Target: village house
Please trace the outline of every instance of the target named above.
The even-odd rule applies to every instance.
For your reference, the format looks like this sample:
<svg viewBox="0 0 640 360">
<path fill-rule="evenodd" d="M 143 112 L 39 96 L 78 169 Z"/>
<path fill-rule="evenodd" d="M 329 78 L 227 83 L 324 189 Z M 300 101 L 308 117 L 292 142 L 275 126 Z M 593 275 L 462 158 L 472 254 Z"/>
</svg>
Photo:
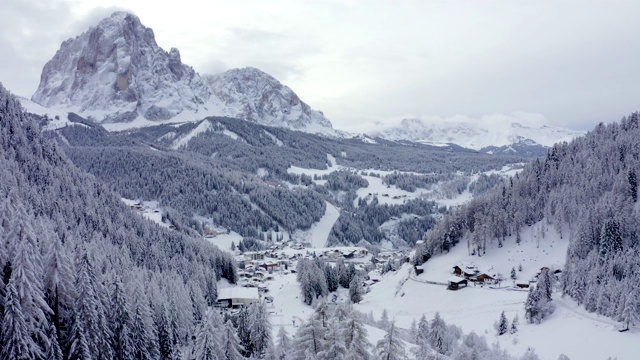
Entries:
<svg viewBox="0 0 640 360">
<path fill-rule="evenodd" d="M 219 289 L 217 302 L 219 306 L 225 306 L 228 308 L 232 308 L 245 307 L 260 301 L 260 298 L 258 289 L 254 287 L 228 287 Z"/>
<path fill-rule="evenodd" d="M 474 266 L 454 265 L 453 270 L 454 275 L 468 279 L 478 274 L 479 270 Z"/>
</svg>

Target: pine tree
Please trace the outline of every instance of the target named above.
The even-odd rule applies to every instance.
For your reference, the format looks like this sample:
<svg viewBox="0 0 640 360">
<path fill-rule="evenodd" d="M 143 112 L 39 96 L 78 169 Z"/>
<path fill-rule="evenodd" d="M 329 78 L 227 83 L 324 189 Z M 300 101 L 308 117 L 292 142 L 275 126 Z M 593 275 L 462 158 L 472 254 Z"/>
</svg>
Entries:
<svg viewBox="0 0 640 360">
<path fill-rule="evenodd" d="M 404 347 L 397 331 L 394 320 L 389 325 L 387 332 L 384 337 L 384 338 L 379 341 L 376 346 L 376 354 L 379 359 L 384 360 L 397 360 L 406 359 L 406 353 Z"/>
<path fill-rule="evenodd" d="M 6 289 L 5 306 L 2 327 L 2 349 L 0 354 L 3 359 L 29 360 L 41 358 L 41 350 L 32 338 L 28 329 L 20 302 L 20 298 L 15 285 L 15 281 L 12 277 Z"/>
<path fill-rule="evenodd" d="M 221 331 L 221 323 L 219 317 L 213 310 L 209 310 L 206 314 L 197 330 L 193 350 L 193 360 L 214 360 L 223 359 L 223 353 L 224 348 L 219 335 Z"/>
<path fill-rule="evenodd" d="M 637 303 L 638 303 L 635 290 L 631 290 L 626 296 L 621 311 L 619 318 L 623 325 L 623 329 L 629 329 L 630 326 L 638 322 Z"/>
<path fill-rule="evenodd" d="M 116 276 L 113 283 L 113 289 L 111 299 L 110 321 L 113 335 L 112 341 L 114 352 L 114 359 L 125 360 L 134 358 L 136 353 L 132 336 L 132 321 L 128 303 L 121 280 Z"/>
<path fill-rule="evenodd" d="M 249 313 L 252 320 L 251 323 L 250 338 L 252 355 L 258 357 L 263 356 L 265 351 L 270 345 L 272 341 L 271 334 L 272 328 L 270 318 L 264 303 L 258 303 L 250 305 L 249 309 Z"/>
<path fill-rule="evenodd" d="M 511 279 L 516 280 L 517 277 L 515 267 L 512 267 L 511 272 Z"/>
<path fill-rule="evenodd" d="M 328 349 L 319 353 L 318 355 L 318 359 L 335 360 L 344 360 L 347 353 L 347 349 L 345 345 L 344 337 L 343 332 L 338 323 L 334 321 L 329 326 L 329 328 L 326 334 L 326 341 L 328 345 Z"/>
<path fill-rule="evenodd" d="M 541 318 L 540 311 L 541 313 L 540 307 L 541 295 L 537 288 L 538 287 L 530 287 L 527 299 L 525 303 L 525 317 L 529 323 L 540 323 Z"/>
<path fill-rule="evenodd" d="M 305 359 L 308 354 L 315 357 L 318 353 L 326 349 L 325 336 L 326 331 L 319 321 L 312 317 L 301 326 L 299 328 L 294 339 L 293 350 L 292 355 L 293 359 Z"/>
<path fill-rule="evenodd" d="M 381 328 L 386 330 L 387 329 L 388 329 L 390 323 L 389 320 L 388 313 L 386 309 L 383 309 L 383 311 L 380 319 L 378 323 Z"/>
<path fill-rule="evenodd" d="M 444 354 L 447 347 L 446 340 L 446 336 L 447 328 L 445 322 L 437 311 L 430 323 L 428 336 L 427 339 L 430 346 L 440 354 Z"/>
<path fill-rule="evenodd" d="M 242 352 L 242 348 L 240 344 L 240 341 L 237 335 L 236 330 L 233 326 L 232 322 L 230 320 L 225 323 L 222 335 L 221 343 L 224 350 L 224 359 L 229 360 L 236 360 L 243 359 Z"/>
<path fill-rule="evenodd" d="M 367 331 L 363 324 L 357 316 L 353 316 L 346 320 L 343 331 L 345 341 L 345 345 L 347 348 L 346 358 L 356 360 L 366 360 L 370 359 L 370 349 L 372 346 L 368 339 Z"/>
<path fill-rule="evenodd" d="M 516 314 L 513 319 L 511 323 L 511 325 L 509 329 L 510 334 L 515 334 L 518 330 L 518 325 L 519 319 L 518 314 Z"/>
<path fill-rule="evenodd" d="M 509 325 L 506 317 L 504 311 L 502 311 L 499 322 L 498 327 L 498 335 L 502 335 L 506 333 L 507 333 L 508 329 L 509 329 Z"/>
<path fill-rule="evenodd" d="M 351 302 L 355 303 L 359 303 L 362 299 L 364 291 L 362 287 L 362 280 L 359 275 L 355 275 L 351 281 L 349 285 L 349 294 Z"/>
<path fill-rule="evenodd" d="M 274 349 L 275 357 L 279 360 L 285 360 L 287 357 L 287 355 L 291 349 L 292 341 L 288 335 L 285 329 L 281 326 L 277 334 L 276 339 L 276 345 Z"/>
</svg>

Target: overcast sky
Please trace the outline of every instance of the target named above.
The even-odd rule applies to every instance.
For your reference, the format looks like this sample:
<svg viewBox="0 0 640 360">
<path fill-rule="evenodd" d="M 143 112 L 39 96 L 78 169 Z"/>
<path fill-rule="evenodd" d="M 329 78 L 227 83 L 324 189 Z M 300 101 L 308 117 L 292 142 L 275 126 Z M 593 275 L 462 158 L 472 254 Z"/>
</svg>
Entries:
<svg viewBox="0 0 640 360">
<path fill-rule="evenodd" d="M 29 97 L 37 88 L 42 67 L 56 52 L 62 41 L 80 34 L 115 10 L 123 9 L 135 13 L 146 26 L 154 30 L 158 44 L 166 50 L 177 46 L 184 62 L 200 73 L 217 73 L 231 68 L 250 66 L 262 69 L 293 89 L 303 100 L 324 113 L 338 129 L 362 131 L 373 123 L 391 123 L 406 117 L 433 119 L 465 118 L 470 120 L 495 117 L 511 120 L 540 122 L 577 129 L 590 129 L 599 122 L 617 121 L 624 115 L 640 109 L 640 1 L 587 1 L 539 0 L 535 1 L 355 0 L 310 1 L 292 0 L 249 0 L 215 1 L 185 0 L 165 2 L 134 0 L 0 0 L 1 48 L 0 81 L 15 94 Z"/>
</svg>

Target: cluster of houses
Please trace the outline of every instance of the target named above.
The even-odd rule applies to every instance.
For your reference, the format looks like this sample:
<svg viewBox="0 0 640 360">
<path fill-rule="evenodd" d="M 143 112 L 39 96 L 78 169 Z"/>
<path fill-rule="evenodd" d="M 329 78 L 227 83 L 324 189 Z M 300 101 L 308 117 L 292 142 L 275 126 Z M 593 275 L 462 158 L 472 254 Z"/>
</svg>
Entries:
<svg viewBox="0 0 640 360">
<path fill-rule="evenodd" d="M 453 290 L 457 290 L 468 285 L 469 281 L 477 284 L 499 285 L 504 280 L 500 274 L 481 272 L 476 266 L 459 264 L 453 267 L 452 275 L 448 280 L 448 289 Z M 548 267 L 542 267 L 535 277 L 529 281 L 516 281 L 513 286 L 524 289 L 529 288 L 531 283 L 535 283 L 539 275 L 544 271 L 551 271 L 557 278 L 561 272 L 561 270 L 552 270 Z"/>
<path fill-rule="evenodd" d="M 453 290 L 457 290 L 468 285 L 469 281 L 475 284 L 483 284 L 494 285 L 499 284 L 503 280 L 500 274 L 481 272 L 475 265 L 464 265 L 460 264 L 453 267 L 452 275 L 448 280 L 448 289 Z"/>
</svg>

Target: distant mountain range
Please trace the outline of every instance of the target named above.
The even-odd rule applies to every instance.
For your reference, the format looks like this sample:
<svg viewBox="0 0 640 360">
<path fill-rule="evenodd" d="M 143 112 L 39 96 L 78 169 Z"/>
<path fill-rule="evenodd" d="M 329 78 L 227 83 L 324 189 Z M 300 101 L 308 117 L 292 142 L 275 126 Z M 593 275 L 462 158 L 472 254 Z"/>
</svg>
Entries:
<svg viewBox="0 0 640 360">
<path fill-rule="evenodd" d="M 569 141 L 574 138 L 585 134 L 585 132 L 545 125 L 539 126 L 528 126 L 515 122 L 499 125 L 490 125 L 480 122 L 431 121 L 415 118 L 403 120 L 398 126 L 372 132 L 371 136 L 378 137 L 393 141 L 410 141 L 439 146 L 454 144 L 467 148 L 487 152 L 509 152 L 534 151 L 536 147 L 542 149 L 549 147 L 558 142 Z"/>
<path fill-rule="evenodd" d="M 200 75 L 191 67 L 182 62 L 178 49 L 173 48 L 168 52 L 158 46 L 152 29 L 145 27 L 135 15 L 124 12 L 116 12 L 79 36 L 65 41 L 55 55 L 44 67 L 39 87 L 30 100 L 46 108 L 64 112 L 72 112 L 102 124 L 107 130 L 121 130 L 162 124 L 198 121 L 208 116 L 222 116 L 246 120 L 263 125 L 284 128 L 333 137 L 354 137 L 366 143 L 373 143 L 377 137 L 392 141 L 409 141 L 439 146 L 452 144 L 489 153 L 507 152 L 530 155 L 538 155 L 555 142 L 569 140 L 584 133 L 546 125 L 536 128 L 513 123 L 507 128 L 486 127 L 473 122 L 435 123 L 419 119 L 405 119 L 398 126 L 355 136 L 335 129 L 322 112 L 313 109 L 299 98 L 292 90 L 267 73 L 255 68 L 232 69 L 216 75 Z M 23 101 L 24 105 L 41 113 L 46 110 Z"/>
</svg>

